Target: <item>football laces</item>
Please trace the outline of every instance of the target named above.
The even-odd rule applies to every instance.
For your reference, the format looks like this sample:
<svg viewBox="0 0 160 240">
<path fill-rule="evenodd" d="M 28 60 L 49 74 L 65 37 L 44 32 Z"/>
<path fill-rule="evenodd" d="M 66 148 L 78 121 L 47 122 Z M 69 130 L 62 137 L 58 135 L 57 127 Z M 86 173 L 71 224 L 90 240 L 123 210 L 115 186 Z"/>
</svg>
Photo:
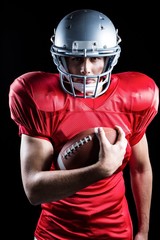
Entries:
<svg viewBox="0 0 160 240">
<path fill-rule="evenodd" d="M 87 136 L 83 138 L 71 145 L 71 147 L 67 148 L 65 151 L 63 156 L 62 157 L 66 159 L 72 155 L 73 154 L 75 154 L 73 153 L 79 149 L 79 148 L 92 140 L 92 136 L 90 135 Z"/>
</svg>

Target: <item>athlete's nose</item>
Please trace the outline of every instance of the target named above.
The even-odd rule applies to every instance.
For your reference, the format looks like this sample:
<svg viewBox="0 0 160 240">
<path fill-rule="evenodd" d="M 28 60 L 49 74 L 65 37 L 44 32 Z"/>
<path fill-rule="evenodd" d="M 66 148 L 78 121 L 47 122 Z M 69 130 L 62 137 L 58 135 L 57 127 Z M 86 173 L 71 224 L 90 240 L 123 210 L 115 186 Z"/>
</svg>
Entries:
<svg viewBox="0 0 160 240">
<path fill-rule="evenodd" d="M 82 75 L 87 75 L 91 73 L 91 63 L 89 59 L 90 58 L 85 58 L 81 65 L 80 72 Z"/>
</svg>

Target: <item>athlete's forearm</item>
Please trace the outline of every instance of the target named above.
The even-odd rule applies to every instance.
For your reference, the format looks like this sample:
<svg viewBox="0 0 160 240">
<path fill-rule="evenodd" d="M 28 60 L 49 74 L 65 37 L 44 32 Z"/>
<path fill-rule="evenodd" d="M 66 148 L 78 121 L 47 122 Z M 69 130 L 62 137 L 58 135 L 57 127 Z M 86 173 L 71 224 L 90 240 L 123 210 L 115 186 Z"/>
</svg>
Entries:
<svg viewBox="0 0 160 240">
<path fill-rule="evenodd" d="M 138 232 L 141 232 L 145 234 L 148 234 L 149 229 L 150 213 L 151 202 L 152 192 L 152 180 L 153 176 L 152 175 L 152 171 L 150 167 L 147 171 L 140 173 L 142 172 L 136 172 L 133 177 L 133 175 L 131 175 L 131 182 L 133 194 L 137 211 L 138 223 Z"/>
<path fill-rule="evenodd" d="M 57 201 L 65 198 L 72 195 L 76 192 L 101 179 L 102 179 L 102 175 L 98 172 L 96 167 L 93 165 L 85 168 L 70 170 L 63 170 L 45 171 L 37 172 L 34 176 L 32 180 L 32 184 L 28 188 L 29 191 L 26 190 L 26 194 L 29 200 L 33 205 L 37 205 L 46 202 Z"/>
</svg>

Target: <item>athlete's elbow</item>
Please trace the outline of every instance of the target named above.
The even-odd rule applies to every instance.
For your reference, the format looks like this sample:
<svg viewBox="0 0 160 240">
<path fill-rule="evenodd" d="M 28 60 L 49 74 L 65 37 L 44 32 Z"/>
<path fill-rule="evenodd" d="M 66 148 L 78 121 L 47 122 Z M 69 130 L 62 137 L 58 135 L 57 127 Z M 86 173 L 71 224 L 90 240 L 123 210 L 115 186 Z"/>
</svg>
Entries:
<svg viewBox="0 0 160 240">
<path fill-rule="evenodd" d="M 31 179 L 27 181 L 23 181 L 23 186 L 25 194 L 29 202 L 33 205 L 35 205 L 35 206 L 40 204 L 41 203 L 40 198 L 40 194 L 43 194 L 41 193 L 40 192 L 39 185 L 37 180 L 34 179 L 36 178 L 29 178 Z"/>
</svg>

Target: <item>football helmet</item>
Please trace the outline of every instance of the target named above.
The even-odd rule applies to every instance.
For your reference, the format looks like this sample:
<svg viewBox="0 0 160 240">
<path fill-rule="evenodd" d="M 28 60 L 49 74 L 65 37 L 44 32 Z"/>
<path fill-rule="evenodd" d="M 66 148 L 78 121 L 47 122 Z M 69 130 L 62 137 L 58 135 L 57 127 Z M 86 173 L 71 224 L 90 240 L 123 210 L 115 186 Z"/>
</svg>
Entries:
<svg viewBox="0 0 160 240">
<path fill-rule="evenodd" d="M 52 43 L 50 51 L 53 58 L 54 63 L 57 67 L 60 74 L 60 79 L 62 87 L 66 92 L 76 97 L 90 98 L 94 98 L 101 95 L 108 89 L 110 82 L 110 78 L 111 72 L 113 68 L 117 63 L 121 50 L 119 43 L 122 41 L 118 34 L 118 30 L 114 26 L 110 19 L 102 13 L 94 10 L 88 9 L 82 9 L 71 12 L 67 15 L 60 21 L 51 38 Z M 105 66 L 102 73 L 97 75 L 74 75 L 68 71 L 66 61 L 66 57 L 70 57 L 70 56 L 87 58 L 92 57 L 105 57 L 106 61 Z M 86 84 L 88 78 L 92 78 L 96 79 L 96 84 Z M 78 84 L 73 81 L 74 78 L 78 78 L 83 79 L 82 84 L 78 83 Z M 86 92 L 92 89 L 93 94 L 88 96 Z M 100 86 L 104 90 L 99 91 Z M 79 92 L 80 94 L 76 93 Z"/>
</svg>

